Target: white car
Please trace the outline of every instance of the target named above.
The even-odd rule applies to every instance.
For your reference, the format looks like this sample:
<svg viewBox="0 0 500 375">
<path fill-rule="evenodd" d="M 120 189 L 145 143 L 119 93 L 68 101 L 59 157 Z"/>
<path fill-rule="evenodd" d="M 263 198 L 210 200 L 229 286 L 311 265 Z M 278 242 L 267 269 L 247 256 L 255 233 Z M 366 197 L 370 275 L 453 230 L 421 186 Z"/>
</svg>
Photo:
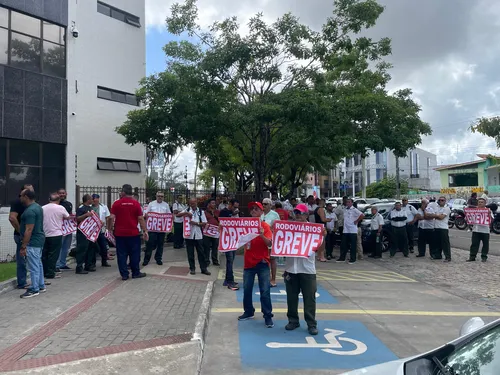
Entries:
<svg viewBox="0 0 500 375">
<path fill-rule="evenodd" d="M 326 199 L 326 204 L 332 204 L 333 207 L 337 207 L 339 199 L 341 202 L 342 200 L 342 198 L 330 198 Z"/>
<path fill-rule="evenodd" d="M 355 370 L 342 374 L 343 375 L 495 375 L 500 374 L 500 319 L 486 325 L 481 318 L 472 318 L 461 327 L 459 338 L 434 350 L 420 355 Z"/>
<path fill-rule="evenodd" d="M 378 202 L 380 202 L 380 199 L 376 198 L 355 198 L 354 201 L 357 205 L 357 207 L 359 210 L 363 212 L 363 211 L 367 206 L 372 205 Z"/>
</svg>

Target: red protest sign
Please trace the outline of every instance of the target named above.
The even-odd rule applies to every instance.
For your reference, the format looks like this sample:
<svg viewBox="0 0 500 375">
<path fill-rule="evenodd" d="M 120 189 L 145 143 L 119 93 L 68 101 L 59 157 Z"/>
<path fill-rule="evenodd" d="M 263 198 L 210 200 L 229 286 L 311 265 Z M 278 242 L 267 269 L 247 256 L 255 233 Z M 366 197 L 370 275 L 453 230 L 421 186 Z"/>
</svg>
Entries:
<svg viewBox="0 0 500 375">
<path fill-rule="evenodd" d="M 171 213 L 159 213 L 149 212 L 147 215 L 147 220 L 146 224 L 148 232 L 157 232 L 166 233 L 172 231 L 173 221 L 173 217 Z"/>
<path fill-rule="evenodd" d="M 183 234 L 184 238 L 189 238 L 191 234 L 191 223 L 190 225 L 191 218 L 188 216 L 184 216 L 183 219 Z"/>
<path fill-rule="evenodd" d="M 85 235 L 88 240 L 92 242 L 96 242 L 102 227 L 102 223 L 101 221 L 94 211 L 92 211 L 92 215 L 88 217 L 79 224 L 78 229 Z"/>
<path fill-rule="evenodd" d="M 105 234 L 105 238 L 114 246 L 116 246 L 116 240 L 114 236 L 111 232 L 106 229 Z"/>
<path fill-rule="evenodd" d="M 233 251 L 243 246 L 259 235 L 260 231 L 260 218 L 219 218 L 220 232 L 219 251 L 222 252 Z"/>
<path fill-rule="evenodd" d="M 479 225 L 490 226 L 491 222 L 491 213 L 490 209 L 485 207 L 486 208 L 465 208 L 464 211 L 467 224 L 472 225 Z"/>
<path fill-rule="evenodd" d="M 206 236 L 215 238 L 219 238 L 219 229 L 217 225 L 210 224 L 206 224 L 203 230 L 203 234 Z"/>
<path fill-rule="evenodd" d="M 315 252 L 316 252 L 323 242 L 325 228 L 323 224 L 319 224 L 303 222 L 275 221 L 274 226 L 272 250 L 271 255 L 278 257 L 291 257 L 308 258 Z"/>
<path fill-rule="evenodd" d="M 62 229 L 62 235 L 65 236 L 66 236 L 77 231 L 77 226 L 76 219 L 74 215 L 71 215 L 69 220 L 63 220 L 62 226 L 61 231 Z"/>
</svg>

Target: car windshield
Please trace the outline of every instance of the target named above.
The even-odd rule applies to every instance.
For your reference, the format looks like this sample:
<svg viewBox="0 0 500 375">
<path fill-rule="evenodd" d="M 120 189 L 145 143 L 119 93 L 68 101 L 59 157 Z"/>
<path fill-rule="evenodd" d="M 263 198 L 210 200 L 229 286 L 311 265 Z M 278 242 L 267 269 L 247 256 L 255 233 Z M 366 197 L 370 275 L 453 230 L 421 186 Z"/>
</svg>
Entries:
<svg viewBox="0 0 500 375">
<path fill-rule="evenodd" d="M 468 342 L 463 346 L 453 352 L 447 359 L 447 365 L 454 369 L 454 374 L 487 375 L 496 375 L 500 374 L 500 325 L 475 338 Z"/>
</svg>

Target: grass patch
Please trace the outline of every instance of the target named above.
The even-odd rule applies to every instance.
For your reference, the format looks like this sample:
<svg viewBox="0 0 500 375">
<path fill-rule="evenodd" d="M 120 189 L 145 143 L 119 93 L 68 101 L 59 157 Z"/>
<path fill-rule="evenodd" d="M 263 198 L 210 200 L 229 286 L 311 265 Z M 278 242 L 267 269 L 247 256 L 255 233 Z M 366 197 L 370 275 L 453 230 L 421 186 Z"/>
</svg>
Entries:
<svg viewBox="0 0 500 375">
<path fill-rule="evenodd" d="M 16 271 L 17 265 L 16 267 L 16 262 L 9 262 L 7 263 L 0 263 L 0 282 L 3 281 L 16 277 Z"/>
</svg>

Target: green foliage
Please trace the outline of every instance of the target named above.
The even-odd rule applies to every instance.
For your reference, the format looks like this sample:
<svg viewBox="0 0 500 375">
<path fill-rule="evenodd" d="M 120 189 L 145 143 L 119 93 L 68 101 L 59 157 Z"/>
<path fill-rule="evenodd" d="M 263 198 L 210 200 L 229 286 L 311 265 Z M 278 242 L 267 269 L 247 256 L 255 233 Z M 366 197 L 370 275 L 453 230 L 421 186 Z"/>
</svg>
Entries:
<svg viewBox="0 0 500 375">
<path fill-rule="evenodd" d="M 154 196 L 155 198 L 156 193 L 159 189 L 157 182 L 155 179 L 149 176 L 147 177 L 146 178 L 146 196 L 153 199 Z"/>
<path fill-rule="evenodd" d="M 396 188 L 397 186 L 395 177 L 390 176 L 383 179 L 378 182 L 370 184 L 366 188 L 366 194 L 368 198 L 378 198 L 382 199 L 387 198 L 394 198 L 396 195 Z M 400 185 L 401 189 L 401 194 L 408 194 L 408 181 L 401 181 Z"/>
<path fill-rule="evenodd" d="M 312 30 L 289 12 L 268 25 L 260 13 L 250 18 L 248 35 L 240 35 L 238 21 L 234 17 L 216 22 L 206 31 L 197 24 L 198 12 L 195 0 L 187 0 L 181 4 L 174 4 L 167 20 L 168 32 L 179 36 L 187 35 L 196 41 L 172 41 L 163 48 L 167 58 L 167 71 L 145 78 L 137 94 L 146 106 L 129 113 L 127 122 L 116 130 L 125 137 L 127 144 L 144 144 L 148 149 L 172 155 L 181 147 L 193 143 L 207 171 L 202 177 L 208 181 L 210 173 L 222 181 L 233 176 L 238 189 L 245 190 L 253 185 L 259 198 L 265 189 L 275 191 L 285 187 L 291 192 L 301 184 L 307 172 L 313 170 L 326 171 L 346 156 L 389 148 L 398 155 L 420 144 L 422 134 L 431 134 L 430 127 L 419 119 L 420 108 L 411 98 L 411 90 L 401 90 L 390 96 L 385 88 L 390 78 L 388 71 L 390 65 L 380 60 L 391 52 L 390 41 L 386 38 L 377 41 L 357 35 L 367 28 L 374 26 L 384 8 L 374 0 L 335 0 L 332 14 L 326 19 L 321 31 Z"/>
<path fill-rule="evenodd" d="M 474 133 L 479 133 L 495 139 L 497 145 L 500 149 L 500 117 L 492 117 L 488 118 L 484 117 L 482 118 L 478 118 L 474 124 L 469 129 Z"/>
</svg>

